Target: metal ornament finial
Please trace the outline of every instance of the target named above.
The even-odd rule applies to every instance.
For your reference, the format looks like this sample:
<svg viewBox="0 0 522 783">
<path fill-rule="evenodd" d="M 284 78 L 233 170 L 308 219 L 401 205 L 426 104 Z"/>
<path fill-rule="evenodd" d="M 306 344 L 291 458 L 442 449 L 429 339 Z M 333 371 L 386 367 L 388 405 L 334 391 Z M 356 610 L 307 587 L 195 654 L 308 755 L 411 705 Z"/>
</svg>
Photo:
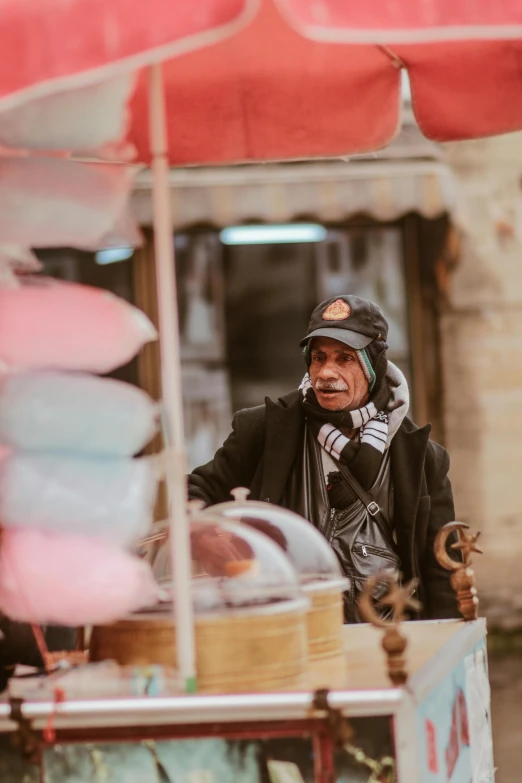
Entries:
<svg viewBox="0 0 522 783">
<path fill-rule="evenodd" d="M 390 571 L 381 571 L 369 578 L 366 582 L 359 600 L 359 608 L 363 619 L 377 627 L 385 629 L 382 645 L 387 657 L 388 675 L 393 685 L 404 685 L 408 678 L 405 653 L 407 645 L 407 638 L 400 633 L 400 624 L 404 618 L 405 611 L 409 609 L 417 612 L 420 608 L 420 603 L 412 597 L 418 583 L 415 579 L 403 586 L 399 585 L 397 573 Z M 382 605 L 392 607 L 392 619 L 382 618 L 375 608 L 373 598 L 377 585 L 385 582 L 389 588 L 385 597 L 379 600 Z"/>
<path fill-rule="evenodd" d="M 475 584 L 475 575 L 471 565 L 471 555 L 475 553 L 482 554 L 482 550 L 476 544 L 481 532 L 475 534 L 467 533 L 470 525 L 460 522 L 450 522 L 439 530 L 435 539 L 434 550 L 437 560 L 442 567 L 453 572 L 450 578 L 451 585 L 456 594 L 459 608 L 464 620 L 469 621 L 477 619 L 479 601 Z M 459 541 L 450 545 L 450 549 L 462 552 L 462 560 L 457 561 L 450 557 L 447 547 L 447 539 L 453 532 L 457 532 Z"/>
<path fill-rule="evenodd" d="M 475 545 L 480 535 L 480 531 L 475 534 L 468 534 L 462 530 L 459 533 L 460 541 L 449 546 L 453 549 L 462 551 L 463 561 L 465 565 L 471 565 L 471 554 L 474 553 L 483 554 L 483 551 Z"/>
</svg>

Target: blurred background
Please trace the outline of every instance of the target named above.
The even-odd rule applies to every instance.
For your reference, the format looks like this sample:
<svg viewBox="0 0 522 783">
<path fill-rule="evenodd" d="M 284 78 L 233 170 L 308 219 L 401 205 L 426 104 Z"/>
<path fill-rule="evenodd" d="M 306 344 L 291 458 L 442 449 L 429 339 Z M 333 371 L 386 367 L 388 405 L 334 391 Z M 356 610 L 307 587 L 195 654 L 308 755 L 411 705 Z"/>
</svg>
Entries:
<svg viewBox="0 0 522 783">
<path fill-rule="evenodd" d="M 229 432 L 233 411 L 285 393 L 298 385 L 305 369 L 298 346 L 315 304 L 336 294 L 353 293 L 378 301 L 390 322 L 390 358 L 407 374 L 412 390 L 412 416 L 418 425 L 432 424 L 432 437 L 448 448 L 458 519 L 481 531 L 486 556 L 476 562 L 481 607 L 489 622 L 495 744 L 499 783 L 516 783 L 522 755 L 515 738 L 522 697 L 522 496 L 519 477 L 522 451 L 522 158 L 522 134 L 442 146 L 425 140 L 412 117 L 408 84 L 404 82 L 404 125 L 392 145 L 379 154 L 334 160 L 211 168 L 172 169 L 171 181 L 182 344 L 185 421 L 190 468 L 210 460 Z M 150 226 L 152 221 L 151 180 L 146 171 L 139 179 L 132 204 L 145 238 L 143 249 L 118 248 L 91 255 L 63 247 L 39 252 L 46 274 L 104 287 L 135 303 L 158 322 Z M 159 396 L 159 353 L 155 345 L 117 375 Z"/>
</svg>

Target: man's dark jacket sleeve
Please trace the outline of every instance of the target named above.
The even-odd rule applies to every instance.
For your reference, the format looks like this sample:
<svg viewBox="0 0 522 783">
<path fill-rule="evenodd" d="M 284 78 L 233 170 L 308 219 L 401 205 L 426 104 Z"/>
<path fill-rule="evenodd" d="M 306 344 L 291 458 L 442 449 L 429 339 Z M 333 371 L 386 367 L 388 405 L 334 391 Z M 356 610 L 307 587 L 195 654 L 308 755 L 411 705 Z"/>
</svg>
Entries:
<svg viewBox="0 0 522 783">
<path fill-rule="evenodd" d="M 210 462 L 196 469 L 188 477 L 189 498 L 203 500 L 206 506 L 232 500 L 231 490 L 240 486 L 250 488 L 254 476 L 262 455 L 264 440 L 264 423 L 266 410 L 265 405 L 239 412 L 233 417 L 232 432 Z"/>
<path fill-rule="evenodd" d="M 455 595 L 449 581 L 449 572 L 440 566 L 434 554 L 434 542 L 438 531 L 444 525 L 455 520 L 454 502 L 450 480 L 448 476 L 450 461 L 447 450 L 430 440 L 428 447 L 428 453 L 426 461 L 426 477 L 430 499 L 430 510 L 424 554 L 420 564 L 424 591 L 424 614 L 429 618 L 443 619 L 460 617 Z M 450 536 L 449 543 L 455 541 L 456 537 Z M 458 555 L 455 553 L 451 556 L 458 560 Z"/>
</svg>

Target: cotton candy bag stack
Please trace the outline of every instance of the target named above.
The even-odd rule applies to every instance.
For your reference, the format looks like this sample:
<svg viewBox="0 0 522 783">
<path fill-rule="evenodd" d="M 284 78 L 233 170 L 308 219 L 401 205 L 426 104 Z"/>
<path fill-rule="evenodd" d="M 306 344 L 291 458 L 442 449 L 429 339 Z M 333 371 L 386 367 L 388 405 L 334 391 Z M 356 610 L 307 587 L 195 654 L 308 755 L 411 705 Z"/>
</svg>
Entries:
<svg viewBox="0 0 522 783">
<path fill-rule="evenodd" d="M 158 407 L 142 390 L 112 379 L 98 377 L 93 373 L 108 373 L 131 360 L 145 343 L 157 337 L 154 328 L 141 312 L 116 296 L 94 288 L 37 277 L 22 278 L 18 286 L 0 287 L 0 522 L 3 528 L 0 552 L 0 610 L 14 620 L 71 625 L 109 622 L 156 599 L 157 590 L 148 565 L 129 553 L 132 547 L 147 531 L 152 521 L 159 474 L 155 458 L 136 457 L 158 430 Z"/>
</svg>

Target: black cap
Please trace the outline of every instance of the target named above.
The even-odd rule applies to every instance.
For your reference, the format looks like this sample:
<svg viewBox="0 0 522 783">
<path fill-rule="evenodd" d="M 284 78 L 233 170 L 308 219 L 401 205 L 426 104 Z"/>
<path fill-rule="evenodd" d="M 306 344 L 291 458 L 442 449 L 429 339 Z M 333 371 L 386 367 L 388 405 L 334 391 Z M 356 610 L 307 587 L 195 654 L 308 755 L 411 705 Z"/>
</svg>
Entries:
<svg viewBox="0 0 522 783">
<path fill-rule="evenodd" d="M 326 337 L 340 341 L 356 350 L 366 348 L 374 339 L 386 342 L 388 333 L 388 324 L 380 308 L 374 302 L 355 296 L 343 295 L 323 301 L 312 313 L 306 337 L 300 342 L 300 346 L 305 346 L 312 337 Z"/>
</svg>

